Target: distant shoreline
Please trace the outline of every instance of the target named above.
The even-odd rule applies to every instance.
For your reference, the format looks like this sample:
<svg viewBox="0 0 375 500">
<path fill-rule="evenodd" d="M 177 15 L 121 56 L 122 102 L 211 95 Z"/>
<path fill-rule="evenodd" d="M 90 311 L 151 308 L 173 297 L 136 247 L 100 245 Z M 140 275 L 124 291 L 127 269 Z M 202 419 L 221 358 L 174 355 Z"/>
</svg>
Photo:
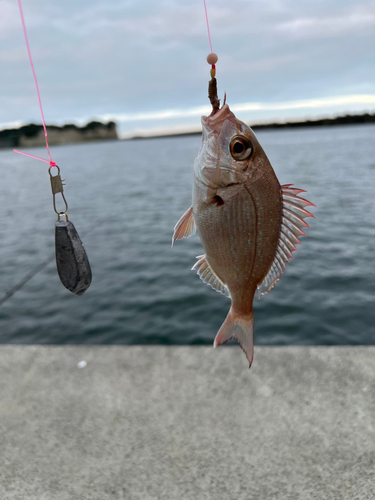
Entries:
<svg viewBox="0 0 375 500">
<path fill-rule="evenodd" d="M 113 122 L 104 123 L 93 121 L 82 127 L 78 127 L 73 124 L 67 124 L 61 127 L 53 125 L 47 125 L 48 135 L 48 141 L 50 145 L 70 144 L 88 142 L 103 140 L 118 140 L 116 128 L 116 124 Z M 37 147 L 45 146 L 44 130 L 42 125 L 29 124 L 16 129 L 10 129 L 0 130 L 0 148 Z"/>
<path fill-rule="evenodd" d="M 333 118 L 323 118 L 315 120 L 310 120 L 287 122 L 279 122 L 260 124 L 250 124 L 249 126 L 254 130 L 268 130 L 284 128 L 299 128 L 312 127 L 335 126 L 356 125 L 375 124 L 375 114 L 363 113 L 365 114 L 349 115 L 340 116 Z M 182 132 L 159 135 L 142 136 L 138 135 L 123 140 L 135 140 L 176 137 L 201 135 L 201 129 L 189 132 Z"/>
<path fill-rule="evenodd" d="M 71 124 L 67 124 L 61 127 L 47 124 L 49 145 L 68 144 L 99 141 L 106 140 L 117 140 L 118 138 L 115 122 L 111 122 L 104 124 L 100 122 L 91 122 L 81 128 Z M 361 114 L 340 116 L 333 118 L 323 118 L 315 120 L 311 120 L 254 124 L 250 125 L 253 130 L 268 130 L 313 127 L 324 127 L 354 125 L 375 124 L 375 114 L 365 113 Z M 0 130 L 0 149 L 19 147 L 39 147 L 45 144 L 44 132 L 42 125 L 29 124 L 16 129 L 12 129 Z M 196 131 L 148 135 L 148 136 L 136 135 L 121 140 L 135 140 L 178 137 L 201 135 L 201 129 L 194 130 Z"/>
</svg>

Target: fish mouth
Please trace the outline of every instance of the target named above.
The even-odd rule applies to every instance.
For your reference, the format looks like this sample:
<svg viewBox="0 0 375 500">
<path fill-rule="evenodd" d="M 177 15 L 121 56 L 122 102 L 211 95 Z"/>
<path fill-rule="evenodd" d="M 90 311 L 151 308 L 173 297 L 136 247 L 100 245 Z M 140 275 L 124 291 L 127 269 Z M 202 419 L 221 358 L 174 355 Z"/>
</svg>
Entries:
<svg viewBox="0 0 375 500">
<path fill-rule="evenodd" d="M 204 127 L 209 128 L 207 129 L 212 129 L 216 128 L 222 124 L 231 112 L 229 107 L 228 104 L 223 104 L 223 106 L 214 114 L 212 114 L 208 116 L 202 116 L 201 120 Z"/>
</svg>

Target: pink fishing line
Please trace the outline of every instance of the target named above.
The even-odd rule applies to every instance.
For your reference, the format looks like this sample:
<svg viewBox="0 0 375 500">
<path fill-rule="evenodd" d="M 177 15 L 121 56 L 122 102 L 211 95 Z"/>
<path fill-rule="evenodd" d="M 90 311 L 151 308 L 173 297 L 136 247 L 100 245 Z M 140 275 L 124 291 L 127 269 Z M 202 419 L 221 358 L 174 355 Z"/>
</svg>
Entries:
<svg viewBox="0 0 375 500">
<path fill-rule="evenodd" d="M 56 163 L 51 160 L 47 160 L 30 154 L 14 149 L 13 152 L 24 155 L 29 157 L 34 158 L 39 160 L 50 164 L 50 166 L 56 166 Z"/>
<path fill-rule="evenodd" d="M 211 40 L 210 30 L 208 16 L 206 2 L 206 0 L 203 0 L 205 11 L 206 20 L 208 35 L 209 42 L 211 53 L 213 52 Z"/>
<path fill-rule="evenodd" d="M 22 0 L 18 0 L 19 9 L 23 27 L 24 34 L 30 63 L 35 83 L 39 104 L 42 120 L 44 131 L 46 146 L 47 151 L 50 165 L 52 166 L 57 165 L 52 160 L 49 148 L 47 131 L 45 123 L 44 115 L 42 105 L 37 79 L 34 67 L 30 49 L 26 28 L 21 1 Z M 48 161 L 22 152 L 14 150 L 15 152 L 38 159 L 44 161 Z"/>
</svg>

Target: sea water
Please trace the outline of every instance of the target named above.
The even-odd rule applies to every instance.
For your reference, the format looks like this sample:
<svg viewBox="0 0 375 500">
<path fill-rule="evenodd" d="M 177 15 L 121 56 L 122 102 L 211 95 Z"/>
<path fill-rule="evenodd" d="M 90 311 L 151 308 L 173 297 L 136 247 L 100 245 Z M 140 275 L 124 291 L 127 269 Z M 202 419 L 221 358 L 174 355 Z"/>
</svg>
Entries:
<svg viewBox="0 0 375 500">
<path fill-rule="evenodd" d="M 54 260 L 54 214 L 47 164 L 6 151 L 0 151 L 0 300 L 14 292 L 0 307 L 0 343 L 85 344 L 211 344 L 229 309 L 230 301 L 206 285 L 190 269 L 203 250 L 198 235 L 171 245 L 173 227 L 184 211 L 191 205 L 192 165 L 201 141 L 199 136 L 181 137 L 87 144 L 52 147 L 52 155 L 66 180 L 65 193 L 69 206 L 69 216 L 81 236 L 91 263 L 93 279 L 90 289 L 81 297 L 74 296 L 60 284 Z M 291 129 L 264 131 L 257 134 L 282 184 L 290 183 L 307 191 L 306 198 L 316 204 L 315 219 L 307 219 L 311 227 L 280 280 L 269 294 L 254 302 L 256 344 L 303 344 L 307 345 L 358 344 L 375 344 L 375 126 Z M 32 149 L 31 154 L 46 157 L 44 149 Z"/>
</svg>

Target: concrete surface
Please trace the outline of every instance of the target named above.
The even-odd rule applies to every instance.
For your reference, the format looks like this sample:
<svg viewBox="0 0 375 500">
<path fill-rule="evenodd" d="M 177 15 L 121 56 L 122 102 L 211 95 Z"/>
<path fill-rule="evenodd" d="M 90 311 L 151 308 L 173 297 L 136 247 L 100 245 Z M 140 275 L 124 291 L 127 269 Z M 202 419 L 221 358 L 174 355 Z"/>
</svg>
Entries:
<svg viewBox="0 0 375 500">
<path fill-rule="evenodd" d="M 330 347 L 324 348 L 286 347 L 256 347 L 254 366 L 248 371 L 245 358 L 239 348 L 179 347 L 84 347 L 0 346 L 0 500 L 104 500 L 108 499 L 147 500 L 198 500 L 202 499 L 227 500 L 297 500 L 302 499 L 337 500 L 373 500 L 375 495 L 375 347 Z M 81 360 L 88 362 L 85 368 L 76 367 Z"/>
</svg>

